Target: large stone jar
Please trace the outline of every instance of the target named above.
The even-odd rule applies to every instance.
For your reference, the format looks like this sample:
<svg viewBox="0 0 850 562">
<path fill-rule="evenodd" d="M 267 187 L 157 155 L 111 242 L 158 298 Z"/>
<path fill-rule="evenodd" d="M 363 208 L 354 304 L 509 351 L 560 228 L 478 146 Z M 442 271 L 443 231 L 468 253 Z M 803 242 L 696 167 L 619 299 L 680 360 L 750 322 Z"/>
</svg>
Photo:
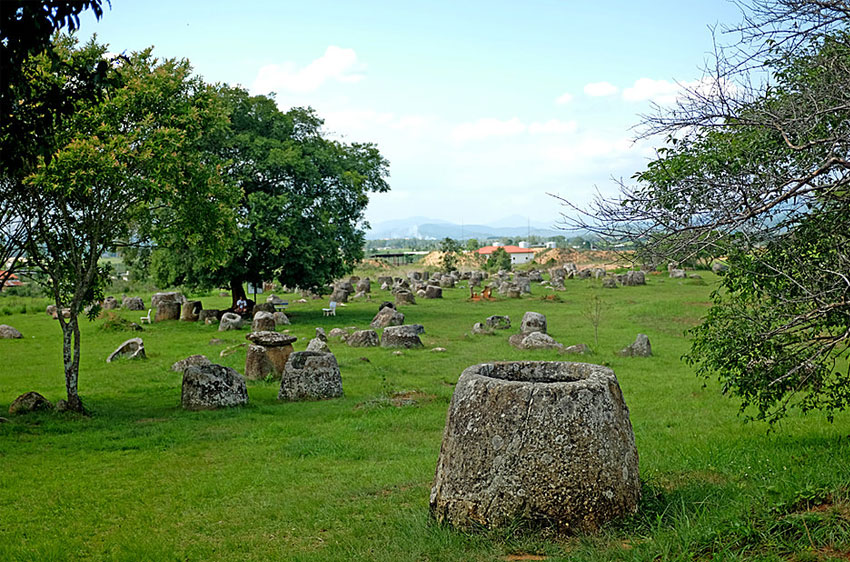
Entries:
<svg viewBox="0 0 850 562">
<path fill-rule="evenodd" d="M 519 521 L 555 527 L 562 532 L 591 532 L 610 519 L 636 512 L 639 495 L 638 457 L 628 411 L 614 373 L 610 368 L 583 363 L 561 362 L 509 362 L 474 365 L 460 375 L 449 409 L 429 504 L 436 519 L 464 529 L 481 525 L 491 528 L 509 526 Z"/>
</svg>

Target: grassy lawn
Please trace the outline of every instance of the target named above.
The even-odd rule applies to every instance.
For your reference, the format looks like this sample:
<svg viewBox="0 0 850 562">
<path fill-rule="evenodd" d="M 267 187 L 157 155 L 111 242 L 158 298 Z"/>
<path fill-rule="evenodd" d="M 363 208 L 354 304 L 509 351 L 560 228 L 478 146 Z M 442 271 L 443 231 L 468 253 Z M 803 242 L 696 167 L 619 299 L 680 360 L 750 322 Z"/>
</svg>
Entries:
<svg viewBox="0 0 850 562">
<path fill-rule="evenodd" d="M 649 276 L 647 285 L 605 290 L 592 280 L 569 280 L 559 302 L 540 298 L 552 292 L 533 286 L 533 296 L 495 302 L 466 302 L 467 289 L 444 290 L 444 300 L 418 300 L 418 305 L 402 307 L 407 323 L 423 323 L 425 349 L 406 351 L 399 357 L 382 348 L 356 349 L 331 339 L 331 350 L 338 356 L 345 398 L 323 402 L 277 403 L 278 384 L 249 381 L 250 406 L 226 411 L 184 412 L 180 407 L 181 374 L 170 371 L 173 362 L 196 352 L 244 372 L 245 349 L 220 360 L 222 346 L 209 344 L 212 337 L 240 344 L 248 330 L 218 333 L 216 327 L 174 321 L 146 326 L 142 335 L 149 360 L 106 364 L 105 359 L 119 343 L 138 334 L 101 330 L 103 320 L 84 321 L 80 392 L 92 416 L 52 413 L 12 417 L 0 425 L 0 560 L 500 560 L 534 553 L 552 560 L 847 560 L 850 551 L 850 415 L 839 415 L 832 425 L 821 417 L 795 415 L 769 433 L 765 425 L 744 424 L 736 417 L 737 403 L 722 396 L 716 383 L 706 385 L 679 359 L 689 348 L 683 333 L 707 311 L 713 276 L 704 272 L 705 282 Z M 637 436 L 643 497 L 638 515 L 609 526 L 599 536 L 566 538 L 513 530 L 464 534 L 436 524 L 428 517 L 428 499 L 449 400 L 460 371 L 472 364 L 495 360 L 562 360 L 555 352 L 515 351 L 506 338 L 518 330 L 519 320 L 526 310 L 545 313 L 551 335 L 565 345 L 588 343 L 596 353 L 584 360 L 611 365 L 620 382 Z M 24 334 L 24 340 L 0 340 L 0 416 L 17 395 L 34 389 L 54 402 L 65 396 L 58 323 L 42 312 L 47 301 L 0 299 L 0 323 L 11 324 Z M 291 331 L 302 351 L 316 328 L 355 326 L 366 329 L 382 300 L 393 300 L 373 283 L 373 300 L 340 307 L 335 318 L 322 316 L 325 300 L 290 304 Z M 472 324 L 494 314 L 508 314 L 517 328 L 498 336 L 470 336 Z M 638 332 L 649 334 L 655 355 L 652 358 L 621 358 L 614 352 L 632 342 Z M 603 301 L 597 346 L 592 322 L 587 318 L 590 300 L 598 294 Z M 389 397 L 401 392 L 416 391 L 415 405 L 397 406 Z M 229 307 L 229 298 L 202 298 L 205 308 Z M 134 322 L 143 312 L 118 312 Z"/>
</svg>

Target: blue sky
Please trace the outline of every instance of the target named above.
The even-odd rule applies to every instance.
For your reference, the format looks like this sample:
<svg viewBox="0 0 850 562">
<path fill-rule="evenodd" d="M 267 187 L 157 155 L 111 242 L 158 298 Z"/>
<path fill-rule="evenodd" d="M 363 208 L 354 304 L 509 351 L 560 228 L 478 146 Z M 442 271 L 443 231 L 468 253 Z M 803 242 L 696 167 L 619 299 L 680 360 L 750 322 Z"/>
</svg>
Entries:
<svg viewBox="0 0 850 562">
<path fill-rule="evenodd" d="M 671 104 L 680 84 L 696 84 L 713 47 L 709 25 L 738 22 L 739 10 L 727 0 L 458 2 L 302 1 L 114 1 L 99 23 L 90 15 L 82 19 L 81 38 L 95 33 L 114 53 L 153 46 L 156 56 L 187 58 L 207 81 L 240 84 L 257 94 L 274 92 L 281 109 L 310 104 L 326 121 L 327 133 L 347 140 L 376 142 L 391 164 L 390 193 L 373 196 L 366 218 L 374 223 L 417 215 L 470 224 L 492 222 L 509 215 L 527 217 L 534 223 L 555 224 L 562 209 L 548 193 L 556 193 L 582 204 L 598 189 L 606 194 L 617 190 L 611 176 L 627 178 L 642 168 L 653 153 L 651 143 L 632 143 L 640 114 L 649 110 L 649 100 Z"/>
</svg>

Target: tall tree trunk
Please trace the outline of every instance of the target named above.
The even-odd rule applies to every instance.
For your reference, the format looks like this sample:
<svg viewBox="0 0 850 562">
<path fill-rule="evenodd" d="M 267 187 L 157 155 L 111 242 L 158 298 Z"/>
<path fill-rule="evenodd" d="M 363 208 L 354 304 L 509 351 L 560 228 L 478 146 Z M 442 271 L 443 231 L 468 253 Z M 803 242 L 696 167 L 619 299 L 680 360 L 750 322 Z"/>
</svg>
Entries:
<svg viewBox="0 0 850 562">
<path fill-rule="evenodd" d="M 230 283 L 231 297 L 232 298 L 231 309 L 236 309 L 236 302 L 240 297 L 245 299 L 247 302 L 247 296 L 245 292 L 242 279 L 231 279 Z"/>
<path fill-rule="evenodd" d="M 68 409 L 82 413 L 85 411 L 81 400 L 78 394 L 78 384 L 80 349 L 80 333 L 77 316 L 72 309 L 71 316 L 67 323 L 61 322 L 63 333 L 63 353 Z"/>
</svg>

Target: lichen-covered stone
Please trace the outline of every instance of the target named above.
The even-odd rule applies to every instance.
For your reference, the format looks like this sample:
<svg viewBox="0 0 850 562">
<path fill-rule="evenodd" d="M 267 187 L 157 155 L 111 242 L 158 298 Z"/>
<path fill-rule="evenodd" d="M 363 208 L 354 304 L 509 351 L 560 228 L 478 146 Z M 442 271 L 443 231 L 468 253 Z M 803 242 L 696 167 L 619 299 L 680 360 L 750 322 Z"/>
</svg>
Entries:
<svg viewBox="0 0 850 562">
<path fill-rule="evenodd" d="M 199 354 L 195 355 L 192 355 L 184 359 L 178 361 L 172 364 L 171 369 L 173 371 L 182 373 L 186 367 L 194 365 L 207 365 L 212 363 L 205 355 Z"/>
<path fill-rule="evenodd" d="M 238 314 L 230 312 L 226 312 L 221 315 L 218 331 L 223 331 L 238 330 L 242 328 L 243 321 L 242 317 Z"/>
<path fill-rule="evenodd" d="M 284 312 L 276 311 L 273 315 L 275 322 L 276 327 L 283 325 L 290 325 L 291 323 L 289 319 Z"/>
<path fill-rule="evenodd" d="M 486 319 L 486 325 L 491 328 L 496 329 L 510 329 L 511 325 L 511 321 L 509 316 L 492 315 Z"/>
<path fill-rule="evenodd" d="M 198 317 L 198 321 L 203 324 L 213 324 L 219 322 L 222 312 L 217 309 L 204 309 L 199 312 Z"/>
<path fill-rule="evenodd" d="M 493 329 L 479 322 L 478 322 L 473 325 L 472 330 L 472 334 L 483 335 L 493 335 Z"/>
<path fill-rule="evenodd" d="M 281 378 L 281 384 L 277 400 L 295 401 L 300 400 L 315 400 L 339 397 L 343 396 L 342 382 L 338 364 L 334 355 L 330 353 L 308 351 L 291 353 Z"/>
<path fill-rule="evenodd" d="M 257 345 L 248 345 L 246 356 L 245 378 L 249 380 L 261 380 L 273 372 L 274 367 L 267 353 L 267 348 Z"/>
<path fill-rule="evenodd" d="M 22 414 L 34 411 L 43 410 L 50 410 L 54 406 L 44 396 L 37 392 L 31 391 L 18 396 L 11 404 L 8 410 L 9 414 Z"/>
<path fill-rule="evenodd" d="M 547 333 L 547 320 L 544 314 L 529 311 L 524 314 L 521 322 L 520 331 L 524 334 L 535 332 Z"/>
<path fill-rule="evenodd" d="M 509 526 L 521 522 L 551 526 L 566 532 L 593 532 L 608 520 L 636 512 L 640 491 L 637 450 L 627 408 L 613 370 L 602 366 L 564 362 L 514 362 L 474 365 L 460 375 L 450 406 L 429 503 L 434 518 L 460 528 Z"/>
<path fill-rule="evenodd" d="M 181 306 L 180 320 L 182 321 L 195 322 L 199 320 L 199 315 L 203 308 L 202 302 L 198 300 L 186 300 Z"/>
<path fill-rule="evenodd" d="M 175 302 L 181 304 L 185 301 L 185 297 L 181 293 L 177 292 L 161 292 L 153 295 L 151 299 L 151 307 L 155 309 L 158 307 L 161 302 Z"/>
<path fill-rule="evenodd" d="M 385 328 L 389 326 L 398 326 L 403 324 L 405 318 L 404 314 L 390 307 L 384 307 L 377 313 L 370 324 L 373 329 Z"/>
<path fill-rule="evenodd" d="M 296 341 L 297 341 L 297 337 L 274 331 L 257 331 L 246 334 L 246 339 L 257 345 L 261 345 L 265 347 L 280 347 L 290 345 Z"/>
<path fill-rule="evenodd" d="M 132 338 L 122 343 L 116 350 L 112 352 L 106 360 L 107 363 L 111 363 L 115 359 L 119 358 L 136 359 L 146 359 L 146 355 L 143 340 L 140 338 Z"/>
<path fill-rule="evenodd" d="M 162 301 L 157 304 L 155 308 L 156 312 L 155 317 L 155 321 L 159 322 L 163 321 L 176 320 L 180 319 L 181 309 L 181 303 L 170 301 Z"/>
<path fill-rule="evenodd" d="M 404 305 L 415 305 L 416 303 L 414 295 L 410 291 L 406 290 L 400 290 L 395 293 L 395 306 Z"/>
<path fill-rule="evenodd" d="M 635 342 L 620 351 L 618 355 L 629 357 L 647 357 L 652 356 L 651 344 L 647 335 L 643 334 L 638 334 Z"/>
<path fill-rule="evenodd" d="M 613 277 L 608 277 L 603 280 L 602 287 L 605 288 L 618 288 L 618 286 L 617 279 Z"/>
<path fill-rule="evenodd" d="M 275 323 L 274 313 L 271 313 L 263 311 L 255 311 L 252 326 L 252 332 L 265 331 L 275 331 L 276 327 L 276 321 Z"/>
<path fill-rule="evenodd" d="M 379 339 L 378 335 L 375 331 L 370 329 L 371 330 L 364 330 L 356 331 L 348 335 L 345 339 L 346 344 L 352 347 L 377 347 L 379 344 Z"/>
<path fill-rule="evenodd" d="M 578 344 L 562 348 L 562 353 L 567 354 L 591 354 L 591 349 L 585 344 Z"/>
<path fill-rule="evenodd" d="M 342 328 L 332 328 L 329 333 L 329 337 L 334 338 L 339 338 L 344 339 L 349 333 L 348 331 Z"/>
<path fill-rule="evenodd" d="M 442 292 L 442 288 L 438 286 L 432 285 L 427 285 L 424 292 L 424 298 L 431 299 L 440 299 L 443 297 Z"/>
<path fill-rule="evenodd" d="M 400 326 L 391 326 L 384 329 L 381 340 L 381 346 L 389 348 L 409 348 L 422 347 L 423 345 L 419 337 L 420 330 L 420 325 L 404 325 Z"/>
<path fill-rule="evenodd" d="M 206 409 L 211 409 L 244 405 L 248 403 L 247 388 L 245 378 L 234 369 L 216 364 L 207 365 L 193 365 L 186 368 L 183 375 L 181 401 L 183 408 L 191 410 Z"/>
<path fill-rule="evenodd" d="M 623 284 L 628 286 L 646 285 L 645 273 L 642 271 L 631 270 L 626 273 L 625 280 Z"/>
<path fill-rule="evenodd" d="M 544 349 L 550 349 L 563 350 L 564 346 L 547 334 L 540 332 L 532 332 L 528 334 L 519 333 L 514 335 L 509 338 L 509 342 L 516 348 L 525 350 Z"/>
<path fill-rule="evenodd" d="M 317 352 L 322 352 L 326 353 L 330 352 L 330 348 L 328 346 L 327 341 L 320 338 L 312 338 L 306 347 L 306 351 Z"/>
<path fill-rule="evenodd" d="M 122 308 L 133 311 L 143 311 L 145 307 L 143 299 L 140 297 L 123 297 L 122 302 Z"/>
<path fill-rule="evenodd" d="M 100 305 L 103 310 L 113 310 L 119 308 L 119 303 L 117 299 L 113 296 L 107 296 Z"/>
<path fill-rule="evenodd" d="M 23 335 L 18 330 L 11 326 L 3 324 L 0 324 L 0 339 L 22 339 Z"/>
</svg>

